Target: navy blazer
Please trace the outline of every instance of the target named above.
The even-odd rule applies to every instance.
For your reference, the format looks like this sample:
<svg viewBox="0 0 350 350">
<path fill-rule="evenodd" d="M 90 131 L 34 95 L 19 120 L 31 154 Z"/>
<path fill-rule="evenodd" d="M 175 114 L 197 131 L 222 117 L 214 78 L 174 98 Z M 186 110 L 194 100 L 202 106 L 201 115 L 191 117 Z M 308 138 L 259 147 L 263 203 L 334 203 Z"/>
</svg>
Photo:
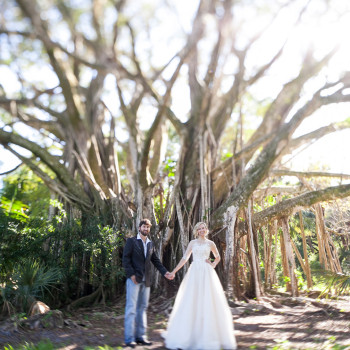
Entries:
<svg viewBox="0 0 350 350">
<path fill-rule="evenodd" d="M 147 254 L 145 258 L 144 251 L 143 242 L 135 236 L 127 239 L 126 244 L 124 248 L 123 253 L 122 263 L 126 273 L 126 277 L 129 278 L 134 274 L 138 283 L 142 282 L 145 276 L 145 284 L 148 288 L 150 286 L 151 278 L 151 261 L 158 270 L 164 276 L 167 270 L 162 264 L 155 250 L 153 242 L 148 242 L 147 247 Z"/>
</svg>

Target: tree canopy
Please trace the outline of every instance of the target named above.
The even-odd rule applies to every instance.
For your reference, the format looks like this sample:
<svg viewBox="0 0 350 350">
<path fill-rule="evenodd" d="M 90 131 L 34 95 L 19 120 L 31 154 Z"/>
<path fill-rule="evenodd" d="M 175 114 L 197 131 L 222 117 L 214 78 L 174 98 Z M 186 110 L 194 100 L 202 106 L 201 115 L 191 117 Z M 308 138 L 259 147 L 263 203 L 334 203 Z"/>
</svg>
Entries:
<svg viewBox="0 0 350 350">
<path fill-rule="evenodd" d="M 83 217 L 96 215 L 104 218 L 103 222 L 118 230 L 132 231 L 141 217 L 149 217 L 155 225 L 154 237 L 161 256 L 170 256 L 168 263 L 181 254 L 192 237 L 191 229 L 197 221 L 208 221 L 213 237 L 222 243 L 225 272 L 231 271 L 237 257 L 240 237 L 247 235 L 252 271 L 255 265 L 254 250 L 259 228 L 281 219 L 287 258 L 292 261 L 287 218 L 303 208 L 350 195 L 349 174 L 328 174 L 320 167 L 319 173 L 291 172 L 286 160 L 323 137 L 350 128 L 350 118 L 338 107 L 350 102 L 350 75 L 340 63 L 345 54 L 341 41 L 349 14 L 349 7 L 341 1 L 259 1 L 207 0 L 170 3 L 166 1 L 64 1 L 8 0 L 2 6 L 2 23 L 0 29 L 1 69 L 11 81 L 3 81 L 0 93 L 1 122 L 0 143 L 38 176 L 67 208 L 76 208 Z M 314 122 L 313 129 L 303 133 L 303 122 L 316 119 L 322 113 L 332 116 L 327 126 Z M 311 178 L 337 178 L 338 182 L 321 187 L 307 181 Z M 264 209 L 260 204 L 269 195 L 276 199 Z M 293 176 L 297 181 L 287 184 L 287 176 Z M 259 281 L 255 279 L 255 293 L 259 294 Z"/>
</svg>

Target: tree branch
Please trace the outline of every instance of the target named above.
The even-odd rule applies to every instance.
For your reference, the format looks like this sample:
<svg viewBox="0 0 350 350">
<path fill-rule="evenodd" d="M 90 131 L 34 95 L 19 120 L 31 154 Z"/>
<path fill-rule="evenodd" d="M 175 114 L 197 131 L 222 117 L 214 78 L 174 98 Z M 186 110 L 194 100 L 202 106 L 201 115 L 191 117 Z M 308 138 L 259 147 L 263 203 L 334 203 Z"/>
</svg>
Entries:
<svg viewBox="0 0 350 350">
<path fill-rule="evenodd" d="M 6 171 L 2 173 L 0 173 L 0 176 L 3 176 L 11 173 L 15 171 L 24 164 L 22 161 L 21 163 L 17 165 L 17 166 L 10 170 Z"/>
<path fill-rule="evenodd" d="M 46 50 L 51 62 L 51 64 L 60 82 L 62 88 L 62 92 L 66 102 L 69 116 L 71 119 L 73 127 L 80 123 L 79 114 L 80 114 L 74 98 L 76 94 L 73 88 L 74 84 L 68 77 L 62 63 L 55 52 L 57 48 L 51 40 L 48 34 L 48 26 L 46 22 L 41 19 L 40 15 L 37 11 L 37 5 L 36 1 L 16 0 L 23 12 L 31 21 L 37 33 L 37 37 L 41 40 Z"/>
<path fill-rule="evenodd" d="M 336 123 L 331 124 L 327 126 L 322 127 L 309 133 L 303 135 L 293 139 L 290 141 L 288 147 L 284 153 L 283 151 L 284 154 L 289 153 L 290 153 L 297 148 L 308 142 L 316 141 L 317 140 L 331 133 L 350 128 L 350 120 L 348 121 L 347 121 Z"/>
<path fill-rule="evenodd" d="M 270 171 L 271 176 L 286 176 L 307 177 L 334 177 L 338 178 L 349 179 L 350 178 L 350 174 L 335 173 L 321 172 L 314 171 L 310 172 L 293 171 L 289 170 L 279 169 L 274 169 Z"/>
<path fill-rule="evenodd" d="M 344 102 L 350 99 L 350 95 L 343 95 L 343 91 L 348 87 L 345 84 L 342 89 L 335 92 L 329 96 L 323 97 L 321 95 L 323 89 L 318 90 L 311 100 L 296 112 L 289 122 L 285 124 L 277 131 L 275 136 L 265 147 L 260 154 L 255 162 L 247 172 L 246 176 L 242 179 L 233 192 L 226 200 L 212 215 L 214 229 L 220 229 L 224 224 L 224 215 L 228 208 L 232 206 L 240 208 L 246 204 L 249 198 L 262 180 L 268 175 L 268 172 L 273 163 L 287 145 L 289 139 L 296 129 L 306 117 L 310 115 L 322 105 L 341 101 Z"/>
<path fill-rule="evenodd" d="M 290 216 L 294 213 L 302 208 L 305 208 L 321 202 L 344 198 L 350 196 L 350 184 L 342 185 L 330 187 L 320 190 L 308 192 L 296 197 L 289 199 L 284 200 L 279 203 L 264 210 L 254 214 L 253 219 L 256 226 L 266 225 L 270 220 L 277 219 Z"/>
<path fill-rule="evenodd" d="M 46 150 L 35 143 L 26 139 L 19 135 L 15 134 L 11 132 L 7 132 L 0 128 L 0 142 L 4 145 L 11 143 L 15 144 L 28 150 L 32 152 L 36 156 L 40 158 L 42 162 L 46 164 L 56 175 L 59 181 L 66 186 L 69 192 L 76 198 L 80 198 L 82 202 L 86 203 L 88 206 L 89 199 L 83 190 L 77 184 L 63 164 L 60 163 L 58 159 L 50 154 Z M 25 157 L 19 158 L 24 161 Z M 13 153 L 15 152 L 11 149 L 10 149 Z"/>
<path fill-rule="evenodd" d="M 251 137 L 248 144 L 252 143 L 263 136 L 282 125 L 291 109 L 299 98 L 301 90 L 307 80 L 321 70 L 324 65 L 329 61 L 336 51 L 334 49 L 321 60 L 317 62 L 313 62 L 311 58 L 311 51 L 305 56 L 302 68 L 299 73 L 298 77 L 285 84 L 280 92 L 267 111 L 261 124 Z"/>
<path fill-rule="evenodd" d="M 91 206 L 84 193 L 82 193 L 82 196 L 77 196 L 77 190 L 73 194 L 68 187 L 63 186 L 58 182 L 51 178 L 48 174 L 43 171 L 35 164 L 29 159 L 21 155 L 13 149 L 7 144 L 3 146 L 12 153 L 19 159 L 34 172 L 37 176 L 41 178 L 44 182 L 51 190 L 64 198 L 71 203 L 75 203 L 80 206 L 90 211 Z"/>
<path fill-rule="evenodd" d="M 258 188 L 254 193 L 254 199 L 261 198 L 271 195 L 284 194 L 298 194 L 302 192 L 303 187 L 301 186 L 294 187 L 290 186 L 273 186 L 269 187 L 263 188 Z"/>
</svg>

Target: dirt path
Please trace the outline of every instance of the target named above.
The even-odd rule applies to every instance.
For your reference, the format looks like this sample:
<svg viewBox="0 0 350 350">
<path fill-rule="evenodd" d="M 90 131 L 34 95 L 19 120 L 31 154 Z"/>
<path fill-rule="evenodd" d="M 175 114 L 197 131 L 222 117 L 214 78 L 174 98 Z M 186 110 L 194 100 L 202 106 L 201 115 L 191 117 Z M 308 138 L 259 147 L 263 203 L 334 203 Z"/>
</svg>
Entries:
<svg viewBox="0 0 350 350">
<path fill-rule="evenodd" d="M 337 350 L 350 349 L 350 298 L 345 298 L 335 301 L 317 301 L 310 298 L 293 298 L 272 296 L 259 303 L 236 303 L 232 308 L 235 333 L 239 349 L 318 349 L 333 349 Z M 110 307 L 81 309 L 72 313 L 63 311 L 64 325 L 60 328 L 56 327 L 52 329 L 46 328 L 33 324 L 32 327 L 36 329 L 17 327 L 7 321 L 1 321 L 0 326 L 0 342 L 1 348 L 10 343 L 15 349 L 26 342 L 36 344 L 40 341 L 49 340 L 59 349 L 84 349 L 88 347 L 96 349 L 98 346 L 123 347 L 123 306 L 121 302 Z M 139 346 L 135 349 L 165 349 L 160 333 L 165 329 L 169 310 L 169 300 L 159 298 L 151 300 L 149 315 L 149 333 L 154 345 L 147 347 Z"/>
</svg>

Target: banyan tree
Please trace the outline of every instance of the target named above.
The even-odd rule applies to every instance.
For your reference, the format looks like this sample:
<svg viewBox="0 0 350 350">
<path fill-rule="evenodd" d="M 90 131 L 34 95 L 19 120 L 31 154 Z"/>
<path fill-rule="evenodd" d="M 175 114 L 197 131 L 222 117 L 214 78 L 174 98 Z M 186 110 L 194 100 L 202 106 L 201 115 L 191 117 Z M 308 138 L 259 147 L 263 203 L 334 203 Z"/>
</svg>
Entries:
<svg viewBox="0 0 350 350">
<path fill-rule="evenodd" d="M 0 33 L 1 63 L 12 82 L 4 81 L 0 93 L 1 122 L 0 140 L 3 150 L 9 151 L 42 179 L 51 191 L 69 210 L 70 215 L 80 215 L 83 221 L 96 214 L 115 230 L 128 234 L 134 230 L 141 217 L 149 217 L 154 224 L 152 233 L 160 255 L 169 268 L 181 257 L 192 235 L 192 228 L 197 221 L 206 221 L 210 228 L 210 236 L 220 248 L 223 260 L 218 270 L 227 290 L 235 296 L 259 297 L 275 283 L 274 267 L 277 249 L 281 251 L 284 275 L 288 277 L 287 289 L 294 295 L 299 294 L 294 264 L 300 263 L 311 289 L 312 284 L 302 210 L 311 210 L 314 214 L 320 262 L 327 271 L 342 272 L 330 231 L 326 229 L 321 203 L 350 196 L 349 176 L 324 172 L 297 172 L 282 163 L 283 159 L 323 137 L 350 128 L 349 118 L 337 118 L 326 126 L 315 125 L 313 130 L 299 134 L 301 124 L 321 110 L 349 102 L 350 74 L 344 71 L 329 74 L 342 48 L 334 38 L 333 46 L 318 51 L 311 38 L 305 38 L 304 47 L 292 53 L 298 39 L 293 35 L 317 19 L 327 26 L 327 14 L 340 14 L 330 0 L 315 10 L 313 2 L 263 1 L 203 0 L 183 3 L 118 0 L 68 1 L 8 0 L 2 3 Z M 291 238 L 289 219 L 298 214 L 303 247 L 300 252 Z M 313 186 L 311 179 L 319 177 L 341 179 L 335 186 Z M 286 175 L 298 180 L 292 186 L 281 185 Z M 267 204 L 266 197 L 273 198 L 273 203 Z M 260 270 L 261 262 L 264 266 L 264 276 Z"/>
</svg>

